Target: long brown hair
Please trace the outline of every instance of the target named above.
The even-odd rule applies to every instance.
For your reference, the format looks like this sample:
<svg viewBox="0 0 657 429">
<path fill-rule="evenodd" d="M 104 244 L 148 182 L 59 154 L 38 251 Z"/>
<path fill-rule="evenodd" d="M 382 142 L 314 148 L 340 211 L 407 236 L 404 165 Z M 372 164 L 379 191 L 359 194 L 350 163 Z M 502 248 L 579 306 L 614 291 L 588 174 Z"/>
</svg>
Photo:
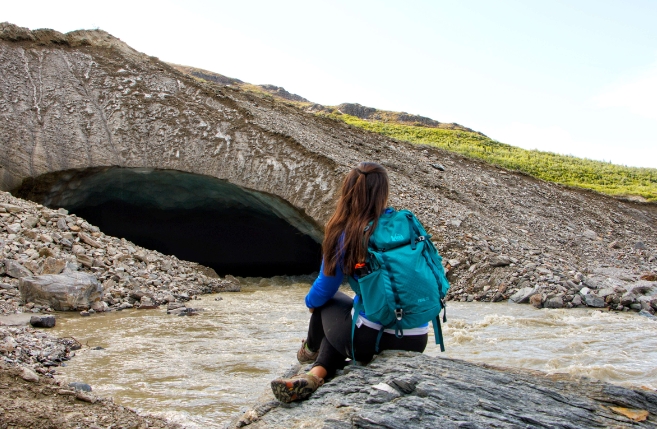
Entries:
<svg viewBox="0 0 657 429">
<path fill-rule="evenodd" d="M 368 240 L 386 206 L 389 193 L 389 185 L 387 172 L 381 165 L 371 162 L 361 162 L 347 174 L 344 180 L 335 212 L 326 225 L 324 242 L 322 246 L 324 267 L 324 274 L 332 276 L 336 274 L 336 267 L 344 254 L 341 270 L 347 275 L 351 275 L 356 264 L 365 262 Z M 372 227 L 364 231 L 369 222 L 373 222 Z"/>
</svg>

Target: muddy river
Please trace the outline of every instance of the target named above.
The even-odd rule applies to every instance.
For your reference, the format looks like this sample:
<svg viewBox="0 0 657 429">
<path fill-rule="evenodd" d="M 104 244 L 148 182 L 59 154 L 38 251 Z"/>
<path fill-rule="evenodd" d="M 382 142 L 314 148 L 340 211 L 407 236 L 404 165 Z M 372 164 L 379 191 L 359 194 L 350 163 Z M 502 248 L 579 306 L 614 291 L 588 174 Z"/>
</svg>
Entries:
<svg viewBox="0 0 657 429">
<path fill-rule="evenodd" d="M 165 416 L 190 428 L 221 428 L 226 421 L 247 408 L 269 386 L 269 381 L 282 373 L 295 362 L 295 354 L 306 331 L 309 314 L 303 303 L 311 278 L 260 280 L 251 279 L 244 282 L 242 292 L 205 296 L 186 305 L 205 309 L 197 315 L 183 317 L 167 315 L 165 310 L 127 310 L 83 318 L 78 315 L 59 315 L 54 334 L 63 337 L 72 336 L 86 346 L 59 371 L 61 379 L 90 383 L 97 395 L 114 397 L 115 401 L 141 411 Z M 645 386 L 657 390 L 657 322 L 631 313 L 611 313 L 585 309 L 553 310 L 503 303 L 450 303 L 448 307 L 448 322 L 444 329 L 447 350 L 443 356 L 504 366 L 511 366 L 586 376 L 625 386 Z M 441 352 L 431 337 L 426 353 L 437 356 Z"/>
</svg>

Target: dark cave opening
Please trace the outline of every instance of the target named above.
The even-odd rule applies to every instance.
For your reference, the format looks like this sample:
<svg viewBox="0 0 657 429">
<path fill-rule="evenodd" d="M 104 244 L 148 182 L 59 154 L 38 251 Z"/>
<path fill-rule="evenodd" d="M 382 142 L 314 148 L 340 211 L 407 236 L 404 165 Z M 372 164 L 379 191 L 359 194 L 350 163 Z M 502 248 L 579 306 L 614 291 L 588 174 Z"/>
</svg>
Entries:
<svg viewBox="0 0 657 429">
<path fill-rule="evenodd" d="M 321 232 L 312 220 L 278 197 L 245 189 L 212 177 L 169 170 L 114 168 L 75 170 L 48 174 L 34 179 L 27 180 L 13 194 L 53 208 L 62 207 L 96 225 L 106 234 L 124 238 L 138 245 L 213 268 L 220 275 L 229 274 L 248 277 L 262 277 L 309 274 L 318 270 L 321 257 Z"/>
</svg>

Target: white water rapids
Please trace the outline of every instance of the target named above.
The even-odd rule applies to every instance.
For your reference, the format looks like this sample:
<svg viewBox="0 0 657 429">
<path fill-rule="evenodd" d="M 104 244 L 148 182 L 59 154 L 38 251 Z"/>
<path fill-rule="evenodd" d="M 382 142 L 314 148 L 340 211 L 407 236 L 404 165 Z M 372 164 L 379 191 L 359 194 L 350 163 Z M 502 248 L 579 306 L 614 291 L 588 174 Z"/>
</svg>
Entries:
<svg viewBox="0 0 657 429">
<path fill-rule="evenodd" d="M 167 315 L 165 310 L 127 310 L 83 318 L 76 314 L 59 314 L 54 334 L 61 337 L 72 336 L 86 345 L 67 365 L 58 371 L 65 380 L 89 383 L 99 396 L 113 396 L 116 402 L 141 411 L 165 416 L 190 428 L 222 427 L 225 422 L 250 406 L 269 386 L 270 380 L 280 375 L 293 364 L 301 339 L 305 338 L 309 314 L 302 301 L 310 285 L 307 279 L 277 279 L 243 282 L 242 292 L 205 296 L 186 305 L 205 309 L 196 316 L 184 317 Z M 441 355 L 477 362 L 586 376 L 625 386 L 642 386 L 657 390 L 657 323 L 634 313 L 612 313 L 588 309 L 551 310 L 504 303 L 449 303 L 444 333 L 447 351 Z M 440 355 L 439 349 L 431 337 L 425 354 Z"/>
</svg>

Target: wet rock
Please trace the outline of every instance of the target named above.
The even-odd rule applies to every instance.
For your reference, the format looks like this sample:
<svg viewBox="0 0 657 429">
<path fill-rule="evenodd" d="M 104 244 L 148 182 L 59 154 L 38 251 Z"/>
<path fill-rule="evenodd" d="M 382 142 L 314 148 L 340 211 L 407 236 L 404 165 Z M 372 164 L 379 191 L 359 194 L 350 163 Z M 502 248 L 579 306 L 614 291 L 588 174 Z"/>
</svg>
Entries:
<svg viewBox="0 0 657 429">
<path fill-rule="evenodd" d="M 88 384 L 81 382 L 72 382 L 68 384 L 68 386 L 76 391 L 92 392 L 92 387 Z"/>
<path fill-rule="evenodd" d="M 154 309 L 159 308 L 157 304 L 153 302 L 151 298 L 147 296 L 143 296 L 140 301 L 139 309 Z"/>
<path fill-rule="evenodd" d="M 541 308 L 542 306 L 542 300 L 543 302 L 542 295 L 539 293 L 532 295 L 529 299 L 529 303 L 536 308 Z"/>
<path fill-rule="evenodd" d="M 582 305 L 582 300 L 581 295 L 575 295 L 571 301 L 574 306 L 578 306 Z"/>
<path fill-rule="evenodd" d="M 103 294 L 103 289 L 95 276 L 83 273 L 70 273 L 57 275 L 46 275 L 25 277 L 20 280 L 19 288 L 23 302 L 29 302 L 50 307 L 57 311 L 73 311 L 91 308 L 93 302 L 100 301 Z"/>
<path fill-rule="evenodd" d="M 83 391 L 76 391 L 75 397 L 77 399 L 85 402 L 94 403 L 99 399 L 94 396 Z"/>
<path fill-rule="evenodd" d="M 88 317 L 92 314 L 88 311 L 84 310 L 79 312 L 80 316 L 84 317 Z"/>
<path fill-rule="evenodd" d="M 510 301 L 516 303 L 524 303 L 528 302 L 531 296 L 535 294 L 537 288 L 533 287 L 524 287 L 518 291 L 509 298 Z"/>
<path fill-rule="evenodd" d="M 657 317 L 653 316 L 655 315 L 646 310 L 641 310 L 638 314 L 641 316 L 643 316 L 651 320 L 653 320 L 657 321 Z"/>
<path fill-rule="evenodd" d="M 173 301 L 168 303 L 167 308 L 168 311 L 174 310 L 180 308 L 185 308 L 185 304 L 180 302 L 173 302 Z"/>
<path fill-rule="evenodd" d="M 17 261 L 6 259 L 3 261 L 5 268 L 6 274 L 14 278 L 20 279 L 27 276 L 31 276 L 34 274 L 26 268 Z"/>
<path fill-rule="evenodd" d="M 564 304 L 563 298 L 559 296 L 555 297 L 553 297 L 546 300 L 545 307 L 548 308 L 563 308 Z"/>
<path fill-rule="evenodd" d="M 591 294 L 587 294 L 585 295 L 584 296 L 584 300 L 587 306 L 597 308 L 601 308 L 605 307 L 606 304 L 604 299 L 598 296 Z"/>
<path fill-rule="evenodd" d="M 43 316 L 32 316 L 30 320 L 30 325 L 34 327 L 45 328 L 50 328 L 54 327 L 56 323 L 55 316 L 51 315 L 45 315 Z"/>
<path fill-rule="evenodd" d="M 620 303 L 625 306 L 628 306 L 636 302 L 637 298 L 637 297 L 634 293 L 630 292 L 627 292 L 621 296 Z"/>
</svg>

